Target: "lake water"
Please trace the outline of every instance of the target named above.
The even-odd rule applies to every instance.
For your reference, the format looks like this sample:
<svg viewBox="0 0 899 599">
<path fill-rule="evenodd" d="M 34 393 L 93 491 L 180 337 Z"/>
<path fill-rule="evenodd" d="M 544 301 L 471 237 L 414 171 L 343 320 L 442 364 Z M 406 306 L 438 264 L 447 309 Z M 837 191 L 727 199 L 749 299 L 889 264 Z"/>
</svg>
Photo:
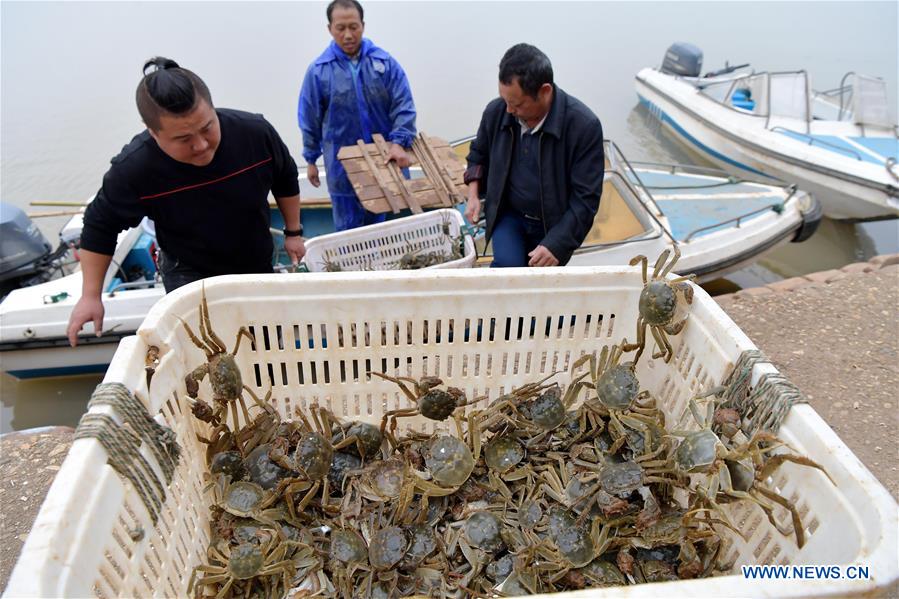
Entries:
<svg viewBox="0 0 899 599">
<path fill-rule="evenodd" d="M 474 133 L 484 105 L 496 95 L 497 64 L 506 48 L 524 40 L 541 48 L 552 60 L 557 84 L 589 105 L 601 119 L 606 136 L 615 140 L 631 160 L 690 162 L 690 157 L 664 136 L 638 105 L 632 78 L 641 67 L 659 65 L 666 48 L 674 41 L 687 41 L 704 49 L 706 70 L 749 61 L 758 70 L 807 69 L 816 89 L 836 88 L 845 72 L 854 71 L 885 77 L 891 102 L 897 101 L 897 2 L 366 2 L 366 35 L 393 54 L 407 71 L 417 105 L 419 129 L 450 140 Z M 261 112 L 273 123 L 295 156 L 300 156 L 301 137 L 296 125 L 296 98 L 306 68 L 329 41 L 323 2 L 0 2 L 0 198 L 26 209 L 33 200 L 82 202 L 96 192 L 111 157 L 143 128 L 133 101 L 143 62 L 152 55 L 166 55 L 205 78 L 216 105 Z M 809 242 L 777 250 L 761 262 L 709 287 L 713 291 L 725 291 L 840 266 L 878 254 L 899 252 L 899 220 L 855 226 L 827 221 Z M 75 425 L 99 376 L 22 383 L 3 375 L 0 379 L 0 432 L 52 424 Z M 65 218 L 45 218 L 38 223 L 48 239 L 54 239 Z"/>
</svg>

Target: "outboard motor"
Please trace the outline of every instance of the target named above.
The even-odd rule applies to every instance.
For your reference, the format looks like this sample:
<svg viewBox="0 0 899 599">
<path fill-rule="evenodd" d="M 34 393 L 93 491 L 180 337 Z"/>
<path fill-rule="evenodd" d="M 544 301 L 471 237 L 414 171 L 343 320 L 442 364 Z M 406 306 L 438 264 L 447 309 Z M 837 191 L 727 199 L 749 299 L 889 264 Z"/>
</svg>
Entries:
<svg viewBox="0 0 899 599">
<path fill-rule="evenodd" d="M 22 210 L 8 203 L 0 202 L 0 296 L 4 296 L 14 289 L 39 283 L 49 280 L 60 267 L 58 261 L 68 250 L 67 246 L 61 245 L 56 251 L 34 224 Z"/>
<path fill-rule="evenodd" d="M 669 47 L 666 51 L 661 70 L 662 73 L 678 76 L 691 77 L 699 77 L 702 66 L 703 55 L 702 50 L 692 44 L 680 42 L 676 42 Z"/>
</svg>

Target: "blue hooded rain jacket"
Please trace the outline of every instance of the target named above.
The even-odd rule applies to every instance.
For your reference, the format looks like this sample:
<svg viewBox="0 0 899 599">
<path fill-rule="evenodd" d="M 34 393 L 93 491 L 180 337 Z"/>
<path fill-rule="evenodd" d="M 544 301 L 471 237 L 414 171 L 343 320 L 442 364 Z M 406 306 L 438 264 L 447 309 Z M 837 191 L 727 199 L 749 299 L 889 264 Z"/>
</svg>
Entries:
<svg viewBox="0 0 899 599">
<path fill-rule="evenodd" d="M 343 167 L 337 159 L 337 153 L 342 146 L 355 145 L 359 138 L 370 144 L 373 134 L 380 133 L 390 142 L 409 148 L 416 133 L 415 123 L 416 113 L 410 88 L 405 72 L 395 59 L 368 39 L 363 37 L 358 63 L 354 65 L 340 47 L 334 41 L 308 68 L 301 89 L 298 105 L 298 122 L 303 135 L 303 156 L 308 164 L 314 164 L 323 153 L 335 226 L 339 231 L 384 220 L 385 215 L 373 215 L 362 208 Z"/>
</svg>

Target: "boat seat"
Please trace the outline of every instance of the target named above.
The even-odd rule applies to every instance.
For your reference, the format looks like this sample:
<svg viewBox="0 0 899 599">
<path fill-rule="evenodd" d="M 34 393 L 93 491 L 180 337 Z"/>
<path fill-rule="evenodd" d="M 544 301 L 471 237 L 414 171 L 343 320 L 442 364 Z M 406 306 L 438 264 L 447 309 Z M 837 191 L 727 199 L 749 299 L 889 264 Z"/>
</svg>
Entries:
<svg viewBox="0 0 899 599">
<path fill-rule="evenodd" d="M 753 111 L 755 107 L 755 102 L 751 97 L 751 90 L 744 88 L 740 88 L 733 91 L 731 98 L 731 103 L 734 107 L 750 111 Z"/>
<path fill-rule="evenodd" d="M 603 189 L 599 209 L 595 217 L 593 226 L 585 239 L 584 244 L 592 244 L 613 242 L 627 239 L 643 233 L 645 229 L 627 203 L 622 197 L 611 179 L 606 179 L 603 184 Z"/>
<path fill-rule="evenodd" d="M 155 257 L 156 246 L 155 237 L 143 231 L 117 271 L 117 276 L 113 277 L 106 288 L 106 292 L 110 292 L 123 282 L 146 280 L 154 280 L 157 271 Z M 122 280 L 123 275 L 127 280 Z"/>
</svg>

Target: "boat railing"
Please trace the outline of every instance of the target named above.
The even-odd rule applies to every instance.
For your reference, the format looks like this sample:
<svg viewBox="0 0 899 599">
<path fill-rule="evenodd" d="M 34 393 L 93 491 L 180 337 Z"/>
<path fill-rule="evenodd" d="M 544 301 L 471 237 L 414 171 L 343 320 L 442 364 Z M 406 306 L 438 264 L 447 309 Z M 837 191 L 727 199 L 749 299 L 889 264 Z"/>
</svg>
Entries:
<svg viewBox="0 0 899 599">
<path fill-rule="evenodd" d="M 149 287 L 153 287 L 157 284 L 157 280 L 153 279 L 118 283 L 108 292 L 108 297 L 114 297 L 116 293 L 123 290 Z"/>
<path fill-rule="evenodd" d="M 736 228 L 740 227 L 742 221 L 756 215 L 769 211 L 773 211 L 779 213 L 783 211 L 785 205 L 795 194 L 797 190 L 796 185 L 791 185 L 789 188 L 790 193 L 782 202 L 771 204 L 711 225 L 704 226 L 693 230 L 684 238 L 684 243 L 688 243 L 694 236 L 701 232 L 716 229 L 732 223 L 736 223 Z"/>
<path fill-rule="evenodd" d="M 715 167 L 711 167 L 678 163 L 664 163 L 648 161 L 631 161 L 631 165 L 649 168 L 656 168 L 670 172 L 670 174 L 678 174 L 676 173 L 707 175 L 712 176 L 729 177 L 729 173 L 722 169 Z"/>
<path fill-rule="evenodd" d="M 645 186 L 654 190 L 692 189 L 707 188 L 711 186 L 718 186 L 733 185 L 741 183 L 760 184 L 768 186 L 777 186 L 787 191 L 791 188 L 792 184 L 768 174 L 764 180 L 733 176 L 725 170 L 714 167 L 677 163 L 664 163 L 645 161 L 631 161 L 631 164 L 650 169 L 655 168 L 666 171 L 673 175 L 678 173 L 725 178 L 724 182 L 708 185 L 663 186 Z"/>
<path fill-rule="evenodd" d="M 604 141 L 607 151 L 610 155 L 610 163 L 614 169 L 618 162 L 625 171 L 622 175 L 622 179 L 628 186 L 637 199 L 647 207 L 653 216 L 663 216 L 663 212 L 645 184 L 640 178 L 636 171 L 617 145 L 614 141 L 607 139 Z M 642 200 L 641 195 L 632 187 L 630 178 L 625 174 L 629 173 L 645 193 L 649 203 Z"/>
<path fill-rule="evenodd" d="M 660 232 L 650 235 L 636 237 L 615 241 L 611 241 L 599 243 L 584 244 L 574 251 L 574 254 L 581 254 L 593 251 L 597 249 L 606 249 L 625 245 L 635 243 L 639 241 L 644 241 L 656 239 L 665 235 L 672 239 L 675 246 L 680 243 L 673 239 L 664 227 L 660 227 Z"/>
<path fill-rule="evenodd" d="M 899 175 L 896 170 L 897 164 L 897 159 L 891 156 L 886 159 L 885 165 L 886 169 L 889 174 L 894 180 L 899 181 Z"/>
<path fill-rule="evenodd" d="M 800 136 L 808 140 L 809 145 L 813 145 L 817 143 L 835 150 L 844 152 L 853 156 L 859 161 L 863 160 L 862 156 L 857 152 L 849 148 L 845 148 L 817 138 L 811 135 L 786 128 L 782 126 L 775 126 L 770 129 L 772 132 L 780 130 L 791 134 Z"/>
<path fill-rule="evenodd" d="M 839 99 L 837 121 L 842 120 L 844 112 L 848 112 L 848 107 L 847 102 L 851 99 L 854 89 L 854 85 L 845 83 L 848 78 L 855 75 L 855 71 L 849 71 L 842 78 L 839 87 L 828 90 L 820 91 L 815 92 L 815 95 L 829 99 Z"/>
</svg>

